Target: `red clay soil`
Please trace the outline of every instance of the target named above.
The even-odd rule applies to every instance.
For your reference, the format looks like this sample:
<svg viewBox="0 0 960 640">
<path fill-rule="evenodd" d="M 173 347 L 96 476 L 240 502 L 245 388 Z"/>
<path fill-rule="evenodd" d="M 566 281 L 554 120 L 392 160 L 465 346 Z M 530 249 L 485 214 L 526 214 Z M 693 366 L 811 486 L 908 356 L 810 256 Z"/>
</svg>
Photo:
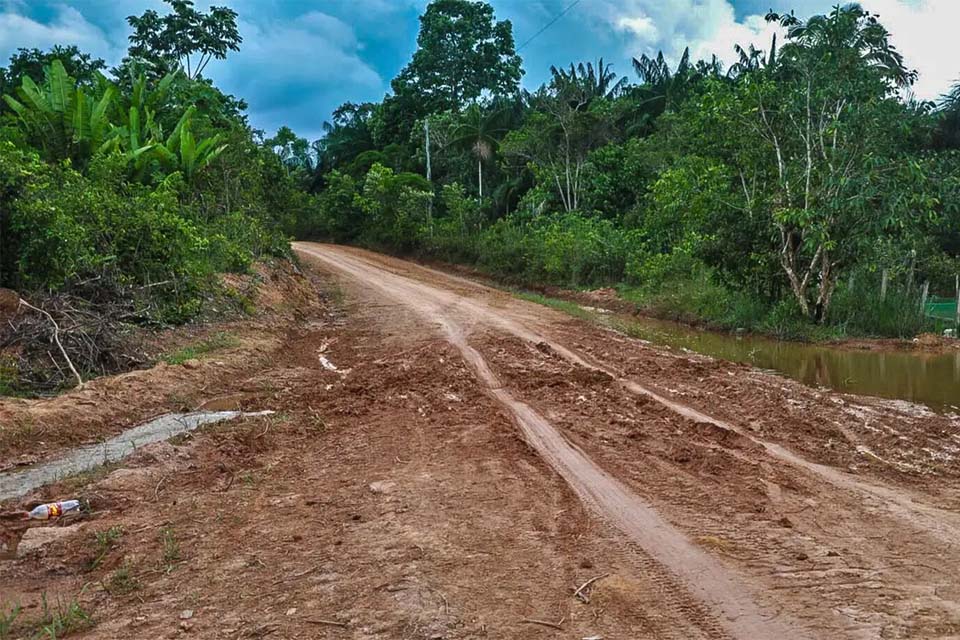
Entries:
<svg viewBox="0 0 960 640">
<path fill-rule="evenodd" d="M 74 521 L 28 531 L 17 560 L 0 562 L 0 602 L 25 606 L 7 638 L 30 637 L 39 630 L 44 592 L 51 610 L 75 601 L 89 619 L 76 612 L 60 622 L 80 638 L 333 638 L 952 638 L 960 636 L 960 492 L 960 420 L 906 405 L 815 390 L 744 366 L 655 348 L 461 278 L 356 249 L 299 243 L 296 248 L 321 289 L 343 288 L 342 308 L 316 302 L 257 328 L 269 346 L 256 357 L 232 361 L 229 376 L 207 362 L 175 382 L 193 385 L 191 402 L 216 408 L 273 409 L 277 414 L 208 427 L 186 438 L 145 448 L 121 466 L 45 488 L 25 502 L 80 494 L 94 510 Z M 137 413 L 141 391 L 111 378 L 98 382 L 101 394 Z M 88 422 L 88 439 L 116 431 L 106 417 Z M 171 377 L 144 371 L 152 394 L 164 394 Z"/>
<path fill-rule="evenodd" d="M 181 349 L 203 344 L 216 336 L 222 337 L 223 345 L 184 364 L 168 365 L 161 362 L 154 367 L 87 381 L 84 388 L 49 399 L 0 398 L 0 471 L 54 457 L 66 448 L 99 441 L 163 413 L 192 410 L 207 399 L 229 392 L 248 376 L 251 368 L 263 366 L 274 358 L 277 350 L 285 347 L 286 334 L 301 324 L 306 314 L 321 315 L 321 299 L 324 294 L 290 263 L 265 264 L 257 263 L 251 276 L 227 275 L 224 283 L 238 293 L 249 297 L 258 310 L 253 317 L 192 325 L 141 337 L 142 348 L 159 355 L 176 353 Z"/>
</svg>

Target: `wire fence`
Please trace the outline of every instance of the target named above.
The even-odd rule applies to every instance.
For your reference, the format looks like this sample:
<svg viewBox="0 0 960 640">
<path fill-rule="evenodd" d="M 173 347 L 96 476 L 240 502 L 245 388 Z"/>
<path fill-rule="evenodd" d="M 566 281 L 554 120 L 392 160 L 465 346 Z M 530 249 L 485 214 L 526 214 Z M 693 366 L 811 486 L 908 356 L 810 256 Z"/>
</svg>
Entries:
<svg viewBox="0 0 960 640">
<path fill-rule="evenodd" d="M 957 317 L 957 300 L 950 298 L 941 298 L 931 297 L 927 302 L 924 310 L 927 317 L 933 319 L 951 322 L 955 322 Z"/>
</svg>

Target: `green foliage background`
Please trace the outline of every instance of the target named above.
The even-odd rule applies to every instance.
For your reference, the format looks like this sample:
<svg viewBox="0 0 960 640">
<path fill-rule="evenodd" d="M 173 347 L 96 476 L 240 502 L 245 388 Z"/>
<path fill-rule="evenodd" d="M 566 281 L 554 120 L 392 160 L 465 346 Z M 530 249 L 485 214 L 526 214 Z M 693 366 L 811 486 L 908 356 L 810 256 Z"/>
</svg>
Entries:
<svg viewBox="0 0 960 640">
<path fill-rule="evenodd" d="M 770 13 L 782 31 L 767 50 L 735 46 L 740 61 L 726 69 L 715 59 L 694 61 L 687 50 L 674 66 L 662 55 L 633 59 L 635 83 L 602 60 L 551 67 L 553 79 L 532 93 L 518 88 L 518 61 L 507 21 L 498 22 L 488 5 L 465 0 L 431 2 L 421 21 L 419 48 L 381 103 L 344 104 L 313 147 L 316 154 L 311 189 L 318 193 L 317 207 L 298 222 L 298 234 L 472 265 L 500 279 L 530 285 L 615 286 L 649 313 L 727 328 L 746 328 L 792 338 L 858 335 L 911 336 L 938 326 L 923 313 L 923 282 L 932 294 L 952 298 L 960 260 L 960 87 L 938 104 L 903 98 L 915 78 L 878 18 L 853 3 L 807 19 Z M 484 50 L 484 64 L 452 52 Z M 431 182 L 415 182 L 413 174 L 427 175 L 427 149 Z M 883 273 L 889 285 L 881 297 Z"/>
<path fill-rule="evenodd" d="M 740 61 L 726 69 L 715 59 L 667 61 L 663 55 L 633 59 L 633 82 L 602 59 L 552 67 L 552 80 L 532 92 L 519 88 L 523 72 L 509 21 L 498 20 L 489 4 L 472 0 L 434 0 L 423 13 L 417 50 L 380 103 L 346 103 L 335 111 L 322 138 L 311 143 L 284 126 L 271 138 L 249 127 L 244 100 L 224 94 L 202 75 L 204 67 L 241 47 L 236 12 L 220 7 L 201 13 L 188 1 L 168 2 L 171 12 L 131 16 L 131 49 L 115 70 L 73 47 L 18 51 L 0 77 L 0 285 L 24 292 L 140 301 L 136 322 L 182 322 L 198 314 L 218 271 L 241 271 L 262 255 L 287 255 L 290 236 L 360 244 L 383 250 L 471 265 L 507 282 L 575 287 L 614 286 L 650 313 L 723 327 L 742 327 L 789 337 L 853 334 L 908 336 L 935 326 L 921 311 L 923 282 L 934 297 L 952 298 L 960 248 L 960 87 L 937 105 L 903 98 L 915 78 L 877 17 L 852 4 L 822 16 L 769 15 L 782 32 L 767 50 L 736 48 Z"/>
</svg>

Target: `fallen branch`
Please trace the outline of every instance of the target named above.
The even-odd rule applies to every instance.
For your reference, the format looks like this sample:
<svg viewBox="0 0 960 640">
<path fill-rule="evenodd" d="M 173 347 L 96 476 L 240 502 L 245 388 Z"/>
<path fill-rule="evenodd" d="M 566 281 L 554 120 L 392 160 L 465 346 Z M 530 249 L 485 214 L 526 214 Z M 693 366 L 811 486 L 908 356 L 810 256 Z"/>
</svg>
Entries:
<svg viewBox="0 0 960 640">
<path fill-rule="evenodd" d="M 168 476 L 165 475 L 161 477 L 157 484 L 155 488 L 154 497 L 154 502 L 158 502 L 161 488 L 163 484 L 166 480 Z"/>
<path fill-rule="evenodd" d="M 77 389 L 82 389 L 84 385 L 82 378 L 74 366 L 59 338 L 59 326 L 52 316 L 46 311 L 31 304 L 21 297 L 19 300 L 19 304 L 40 313 L 46 317 L 54 327 L 54 340 L 65 360 L 69 368 L 77 380 Z"/>
<path fill-rule="evenodd" d="M 287 576 L 276 579 L 273 583 L 275 585 L 294 579 L 297 579 L 305 576 L 321 568 L 319 564 L 310 568 L 300 572 Z"/>
<path fill-rule="evenodd" d="M 552 628 L 558 630 L 563 630 L 562 625 L 566 618 L 562 618 L 558 623 L 554 623 L 547 621 L 536 619 L 523 618 L 520 622 L 527 624 L 533 624 L 547 627 Z"/>
<path fill-rule="evenodd" d="M 340 622 L 331 620 L 319 619 L 303 619 L 302 621 L 307 623 L 320 625 L 335 626 L 343 628 L 347 628 L 347 623 Z"/>
<path fill-rule="evenodd" d="M 574 597 L 579 599 L 585 603 L 589 603 L 589 597 L 582 593 L 585 589 L 595 582 L 608 576 L 609 576 L 609 572 L 601 575 L 591 578 L 578 588 L 574 593 Z"/>
</svg>

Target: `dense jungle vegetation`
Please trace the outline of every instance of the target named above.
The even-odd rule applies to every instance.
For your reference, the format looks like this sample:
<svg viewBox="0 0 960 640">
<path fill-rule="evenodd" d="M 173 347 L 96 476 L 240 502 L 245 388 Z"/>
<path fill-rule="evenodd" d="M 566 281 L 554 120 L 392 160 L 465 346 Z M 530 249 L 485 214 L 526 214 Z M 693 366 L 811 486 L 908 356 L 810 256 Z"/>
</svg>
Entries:
<svg viewBox="0 0 960 640">
<path fill-rule="evenodd" d="M 131 32 L 129 54 L 115 69 L 72 46 L 58 46 L 48 51 L 21 48 L 0 71 L 0 283 L 60 320 L 65 346 L 84 373 L 101 373 L 129 366 L 119 346 L 127 329 L 138 325 L 159 326 L 193 319 L 213 293 L 216 272 L 245 270 L 255 259 L 269 255 L 286 256 L 291 225 L 313 201 L 264 139 L 247 121 L 244 101 L 219 91 L 202 73 L 211 58 L 221 59 L 241 45 L 236 13 L 223 7 L 201 13 L 185 0 L 173 0 L 166 16 L 150 11 L 129 18 Z M 51 389 L 71 379 L 61 366 L 47 320 L 35 313 L 21 313 L 9 324 L 0 303 L 4 327 L 0 332 L 0 393 L 21 387 Z"/>
<path fill-rule="evenodd" d="M 464 0 L 434 0 L 422 16 L 417 50 L 381 103 L 342 104 L 313 148 L 292 135 L 280 152 L 289 165 L 302 168 L 304 184 L 318 194 L 318 206 L 298 222 L 298 234 L 470 264 L 497 277 L 522 283 L 588 287 L 614 284 L 654 313 L 791 336 L 854 334 L 910 336 L 925 328 L 921 307 L 924 290 L 953 298 L 960 242 L 960 89 L 936 104 L 910 98 L 915 77 L 877 18 L 854 3 L 808 18 L 770 13 L 784 35 L 764 50 L 732 44 L 740 61 L 726 69 L 715 59 L 694 61 L 687 52 L 673 65 L 662 55 L 632 59 L 632 75 L 620 75 L 604 59 L 553 66 L 551 82 L 531 92 L 519 87 L 523 72 L 508 21 L 497 21 L 490 5 Z"/>
<path fill-rule="evenodd" d="M 243 99 L 224 94 L 203 73 L 211 59 L 223 60 L 242 45 L 235 12 L 223 6 L 199 12 L 189 0 L 166 0 L 169 11 L 130 16 L 129 53 L 114 69 L 73 46 L 19 50 L 0 73 L 0 284 L 82 329 L 66 333 L 67 345 L 87 371 L 119 369 L 109 343 L 126 326 L 185 322 L 200 314 L 220 271 L 243 271 L 258 257 L 289 255 L 289 237 L 325 239 L 473 266 L 495 277 L 524 285 L 614 286 L 653 313 L 783 335 L 913 335 L 928 326 L 920 310 L 924 295 L 952 296 L 960 246 L 960 87 L 937 103 L 914 100 L 909 89 L 915 78 L 878 19 L 853 3 L 807 19 L 770 13 L 784 35 L 764 50 L 733 44 L 740 61 L 726 69 L 716 59 L 667 61 L 663 56 L 633 58 L 631 74 L 619 75 L 610 61 L 567 61 L 551 69 L 552 80 L 532 92 L 521 88 L 522 66 L 509 21 L 498 21 L 489 4 L 467 0 L 433 0 L 422 15 L 417 50 L 380 103 L 345 103 L 335 111 L 322 139 L 310 143 L 284 126 L 271 138 L 249 125 Z M 20 324 L 2 336 L 2 347 L 35 343 L 41 329 Z M 0 360 L 0 392 L 8 380 L 19 363 Z M 69 376 L 45 371 L 44 385 L 62 384 Z"/>
</svg>

